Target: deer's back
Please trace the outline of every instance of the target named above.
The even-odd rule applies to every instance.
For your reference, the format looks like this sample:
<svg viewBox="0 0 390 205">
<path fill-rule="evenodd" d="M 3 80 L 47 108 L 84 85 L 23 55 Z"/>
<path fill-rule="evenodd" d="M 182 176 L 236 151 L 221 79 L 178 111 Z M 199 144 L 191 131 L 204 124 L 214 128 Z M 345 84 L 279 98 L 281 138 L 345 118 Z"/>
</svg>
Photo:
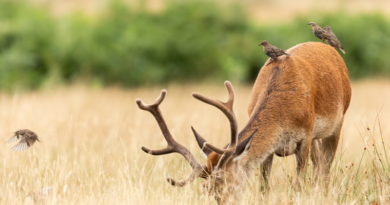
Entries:
<svg viewBox="0 0 390 205">
<path fill-rule="evenodd" d="M 250 117 L 256 119 L 260 122 L 266 120 L 271 122 L 274 121 L 282 126 L 289 127 L 297 127 L 308 128 L 312 127 L 316 118 L 327 119 L 335 119 L 342 118 L 346 111 L 349 105 L 351 96 L 351 90 L 350 83 L 346 66 L 342 58 L 334 48 L 322 43 L 310 42 L 297 45 L 286 51 L 292 55 L 288 56 L 279 57 L 279 60 L 263 67 L 259 73 L 254 86 L 248 110 Z"/>
</svg>

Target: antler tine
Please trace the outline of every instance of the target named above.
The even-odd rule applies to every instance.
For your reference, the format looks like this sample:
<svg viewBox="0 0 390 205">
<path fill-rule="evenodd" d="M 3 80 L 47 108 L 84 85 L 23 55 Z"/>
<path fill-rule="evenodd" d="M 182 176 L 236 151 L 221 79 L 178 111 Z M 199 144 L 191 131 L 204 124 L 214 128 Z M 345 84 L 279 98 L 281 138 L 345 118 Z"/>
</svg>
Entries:
<svg viewBox="0 0 390 205">
<path fill-rule="evenodd" d="M 206 141 L 201 135 L 197 133 L 195 129 L 191 126 L 191 128 L 198 144 L 200 148 L 201 148 L 203 153 L 208 156 L 208 155 L 213 151 L 209 149 L 204 147 L 204 143 L 206 143 Z"/>
<path fill-rule="evenodd" d="M 160 96 L 156 99 L 154 103 L 150 105 L 146 104 L 140 99 L 136 99 L 136 103 L 139 108 L 143 110 L 149 111 L 155 118 L 162 132 L 164 137 L 168 144 L 166 148 L 158 150 L 152 150 L 143 146 L 141 148 L 145 153 L 153 155 L 160 155 L 169 154 L 175 152 L 181 154 L 188 162 L 192 168 L 192 172 L 188 178 L 182 181 L 177 182 L 171 179 L 167 179 L 172 185 L 177 186 L 183 186 L 188 183 L 194 181 L 198 177 L 200 177 L 204 169 L 200 163 L 196 159 L 193 155 L 187 148 L 175 141 L 170 132 L 160 111 L 159 106 L 165 98 L 167 91 L 162 89 Z"/>
<path fill-rule="evenodd" d="M 227 107 L 228 105 L 230 109 L 233 113 L 233 106 L 235 95 L 234 90 L 232 85 L 229 81 L 225 81 L 224 83 L 226 88 L 227 88 L 229 96 L 229 98 L 227 102 L 226 103 Z"/>
<path fill-rule="evenodd" d="M 159 155 L 168 154 L 173 152 L 173 148 L 175 141 L 171 135 L 163 118 L 160 111 L 159 106 L 165 98 L 167 91 L 163 89 L 160 94 L 160 96 L 156 99 L 154 103 L 149 105 L 144 103 L 140 98 L 136 99 L 137 106 L 141 109 L 144 110 L 149 111 L 156 119 L 159 125 L 168 144 L 168 145 L 165 149 L 157 150 L 152 150 L 143 146 L 141 148 L 143 151 L 149 154 L 154 155 Z"/>
<path fill-rule="evenodd" d="M 233 106 L 235 95 L 234 90 L 232 85 L 229 81 L 225 81 L 225 85 L 228 91 L 229 97 L 228 101 L 225 103 L 215 99 L 210 98 L 194 92 L 192 95 L 197 99 L 201 101 L 214 106 L 221 110 L 227 117 L 230 123 L 231 131 L 231 136 L 230 143 L 227 149 L 220 149 L 206 142 L 203 146 L 208 148 L 220 154 L 228 154 L 230 155 L 234 153 L 237 145 L 237 140 L 238 136 L 237 134 L 238 130 L 238 126 L 237 122 L 236 117 L 233 110 Z"/>
<path fill-rule="evenodd" d="M 201 176 L 194 173 L 196 172 L 192 172 L 190 176 L 186 179 L 179 181 L 175 181 L 174 179 L 168 178 L 167 179 L 168 183 L 169 183 L 173 186 L 183 187 L 187 184 L 191 183 L 195 180 L 196 180 L 197 177 L 199 177 Z M 204 169 L 203 165 L 202 168 L 203 169 Z"/>
<path fill-rule="evenodd" d="M 136 99 L 136 103 L 139 108 L 143 110 L 146 110 L 150 112 L 154 109 L 155 111 L 157 106 L 158 107 L 162 102 L 164 100 L 167 93 L 168 92 L 164 89 L 163 89 L 160 94 L 160 95 L 155 101 L 153 104 L 149 105 L 146 104 L 139 98 Z"/>
<path fill-rule="evenodd" d="M 199 94 L 195 92 L 192 93 L 192 96 L 201 101 L 214 106 L 221 110 L 225 115 L 233 114 L 234 116 L 233 107 L 233 106 L 235 95 L 233 87 L 229 81 L 225 81 L 225 83 L 224 83 L 228 91 L 229 97 L 228 101 L 225 103 L 215 99 L 207 97 L 203 95 Z"/>
</svg>

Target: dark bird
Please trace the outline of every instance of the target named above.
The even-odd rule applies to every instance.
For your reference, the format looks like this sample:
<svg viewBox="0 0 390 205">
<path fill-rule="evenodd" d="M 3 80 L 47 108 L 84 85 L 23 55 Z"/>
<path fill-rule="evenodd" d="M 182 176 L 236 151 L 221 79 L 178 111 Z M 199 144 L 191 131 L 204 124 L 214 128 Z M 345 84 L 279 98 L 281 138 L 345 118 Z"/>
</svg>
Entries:
<svg viewBox="0 0 390 205">
<path fill-rule="evenodd" d="M 272 59 L 271 60 L 267 65 L 268 65 L 273 62 L 276 58 L 282 55 L 286 55 L 290 56 L 290 54 L 286 53 L 285 52 L 285 51 L 270 44 L 266 41 L 263 41 L 262 43 L 257 46 L 263 45 L 263 50 L 267 56 L 268 56 Z"/>
<path fill-rule="evenodd" d="M 330 40 L 326 40 L 328 44 L 335 48 L 340 50 L 344 55 L 345 53 L 345 52 L 340 42 L 336 36 L 332 31 L 330 26 L 328 25 L 327 25 L 324 27 L 326 31 L 329 35 L 330 36 Z"/>
<path fill-rule="evenodd" d="M 14 131 L 14 136 L 5 143 L 11 143 L 20 140 L 18 144 L 15 145 L 12 149 L 12 150 L 17 151 L 22 151 L 26 150 L 34 144 L 36 140 L 37 141 L 40 142 L 40 141 L 37 135 L 33 132 L 27 129 L 21 129 L 15 132 Z"/>
<path fill-rule="evenodd" d="M 330 40 L 330 36 L 324 29 L 319 26 L 314 22 L 311 22 L 306 25 L 311 25 L 313 33 L 316 37 L 322 40 L 322 44 L 324 41 L 325 40 Z"/>
</svg>

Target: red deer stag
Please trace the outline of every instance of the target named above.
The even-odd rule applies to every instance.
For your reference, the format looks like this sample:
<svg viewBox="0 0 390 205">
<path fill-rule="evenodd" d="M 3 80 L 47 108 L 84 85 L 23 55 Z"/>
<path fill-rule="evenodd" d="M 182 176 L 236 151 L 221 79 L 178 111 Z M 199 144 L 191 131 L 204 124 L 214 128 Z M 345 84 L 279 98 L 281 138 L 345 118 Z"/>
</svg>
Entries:
<svg viewBox="0 0 390 205">
<path fill-rule="evenodd" d="M 166 91 L 162 91 L 160 97 L 151 105 L 144 104 L 141 99 L 135 100 L 139 108 L 151 112 L 156 119 L 168 144 L 167 148 L 160 150 L 151 150 L 142 146 L 144 152 L 154 155 L 161 155 L 176 152 L 182 154 L 189 163 L 193 170 L 189 177 L 183 181 L 167 180 L 174 186 L 183 186 L 199 177 L 207 179 L 208 184 L 207 189 L 215 198 L 219 204 L 238 202 L 242 199 L 246 185 L 246 178 L 250 176 L 257 165 L 263 164 L 263 176 L 266 181 L 271 170 L 273 155 L 284 156 L 295 154 L 297 162 L 297 169 L 298 175 L 305 171 L 309 156 L 309 149 L 312 144 L 313 158 L 319 168 L 327 175 L 335 155 L 345 114 L 350 102 L 351 90 L 347 67 L 343 60 L 336 50 L 326 44 L 311 42 L 297 45 L 286 51 L 292 56 L 283 56 L 278 58 L 274 64 L 263 66 L 254 85 L 248 111 L 250 117 L 249 121 L 242 131 L 238 134 L 237 120 L 233 111 L 234 93 L 233 88 L 229 81 L 225 82 L 229 95 L 229 100 L 225 103 L 194 93 L 194 97 L 221 110 L 227 117 L 230 123 L 231 133 L 230 142 L 223 150 L 208 143 L 193 129 L 197 142 L 207 156 L 207 165 L 202 166 L 188 149 L 175 141 L 171 135 L 163 118 L 158 106 L 165 99 Z"/>
</svg>

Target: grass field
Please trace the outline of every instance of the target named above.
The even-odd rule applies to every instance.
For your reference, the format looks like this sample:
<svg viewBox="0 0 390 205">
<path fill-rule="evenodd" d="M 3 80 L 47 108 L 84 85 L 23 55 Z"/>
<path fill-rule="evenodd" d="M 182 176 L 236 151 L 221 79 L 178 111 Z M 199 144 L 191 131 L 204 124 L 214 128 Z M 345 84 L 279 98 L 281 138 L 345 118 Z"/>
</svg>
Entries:
<svg viewBox="0 0 390 205">
<path fill-rule="evenodd" d="M 229 140 L 228 121 L 220 111 L 191 97 L 190 93 L 194 91 L 223 100 L 228 97 L 222 82 L 214 86 L 200 85 L 172 86 L 144 89 L 124 90 L 115 88 L 101 89 L 93 89 L 80 86 L 15 94 L 0 94 L 0 135 L 3 142 L 9 139 L 17 129 L 27 128 L 36 132 L 42 141 L 26 151 L 18 153 L 11 150 L 12 145 L 3 143 L 0 153 L 0 204 L 32 204 L 31 200 L 25 197 L 29 191 L 37 191 L 44 187 L 55 187 L 47 204 L 216 204 L 213 198 L 204 194 L 200 188 L 201 179 L 184 188 L 176 188 L 169 185 L 165 180 L 168 176 L 178 179 L 186 177 L 191 169 L 179 154 L 156 157 L 143 153 L 140 148 L 143 145 L 153 149 L 165 147 L 165 142 L 156 122 L 150 113 L 137 109 L 135 102 L 135 98 L 142 98 L 145 103 L 152 103 L 163 88 L 168 89 L 168 96 L 160 107 L 173 136 L 181 143 L 191 150 L 201 162 L 205 162 L 190 130 L 191 124 L 214 145 L 224 146 Z M 268 195 L 260 192 L 260 177 L 256 174 L 248 178 L 249 185 L 245 194 L 245 204 L 366 204 L 371 203 L 386 204 L 390 203 L 390 164 L 383 147 L 390 148 L 390 80 L 369 80 L 352 83 L 353 92 L 351 104 L 346 116 L 337 158 L 333 164 L 329 191 L 309 180 L 299 192 L 294 186 L 295 172 L 295 157 L 275 158 L 270 183 L 271 189 Z M 236 93 L 235 111 L 238 119 L 240 130 L 248 121 L 247 108 L 251 92 L 251 86 L 241 86 L 233 83 Z M 378 118 L 381 126 L 379 130 Z"/>
</svg>

